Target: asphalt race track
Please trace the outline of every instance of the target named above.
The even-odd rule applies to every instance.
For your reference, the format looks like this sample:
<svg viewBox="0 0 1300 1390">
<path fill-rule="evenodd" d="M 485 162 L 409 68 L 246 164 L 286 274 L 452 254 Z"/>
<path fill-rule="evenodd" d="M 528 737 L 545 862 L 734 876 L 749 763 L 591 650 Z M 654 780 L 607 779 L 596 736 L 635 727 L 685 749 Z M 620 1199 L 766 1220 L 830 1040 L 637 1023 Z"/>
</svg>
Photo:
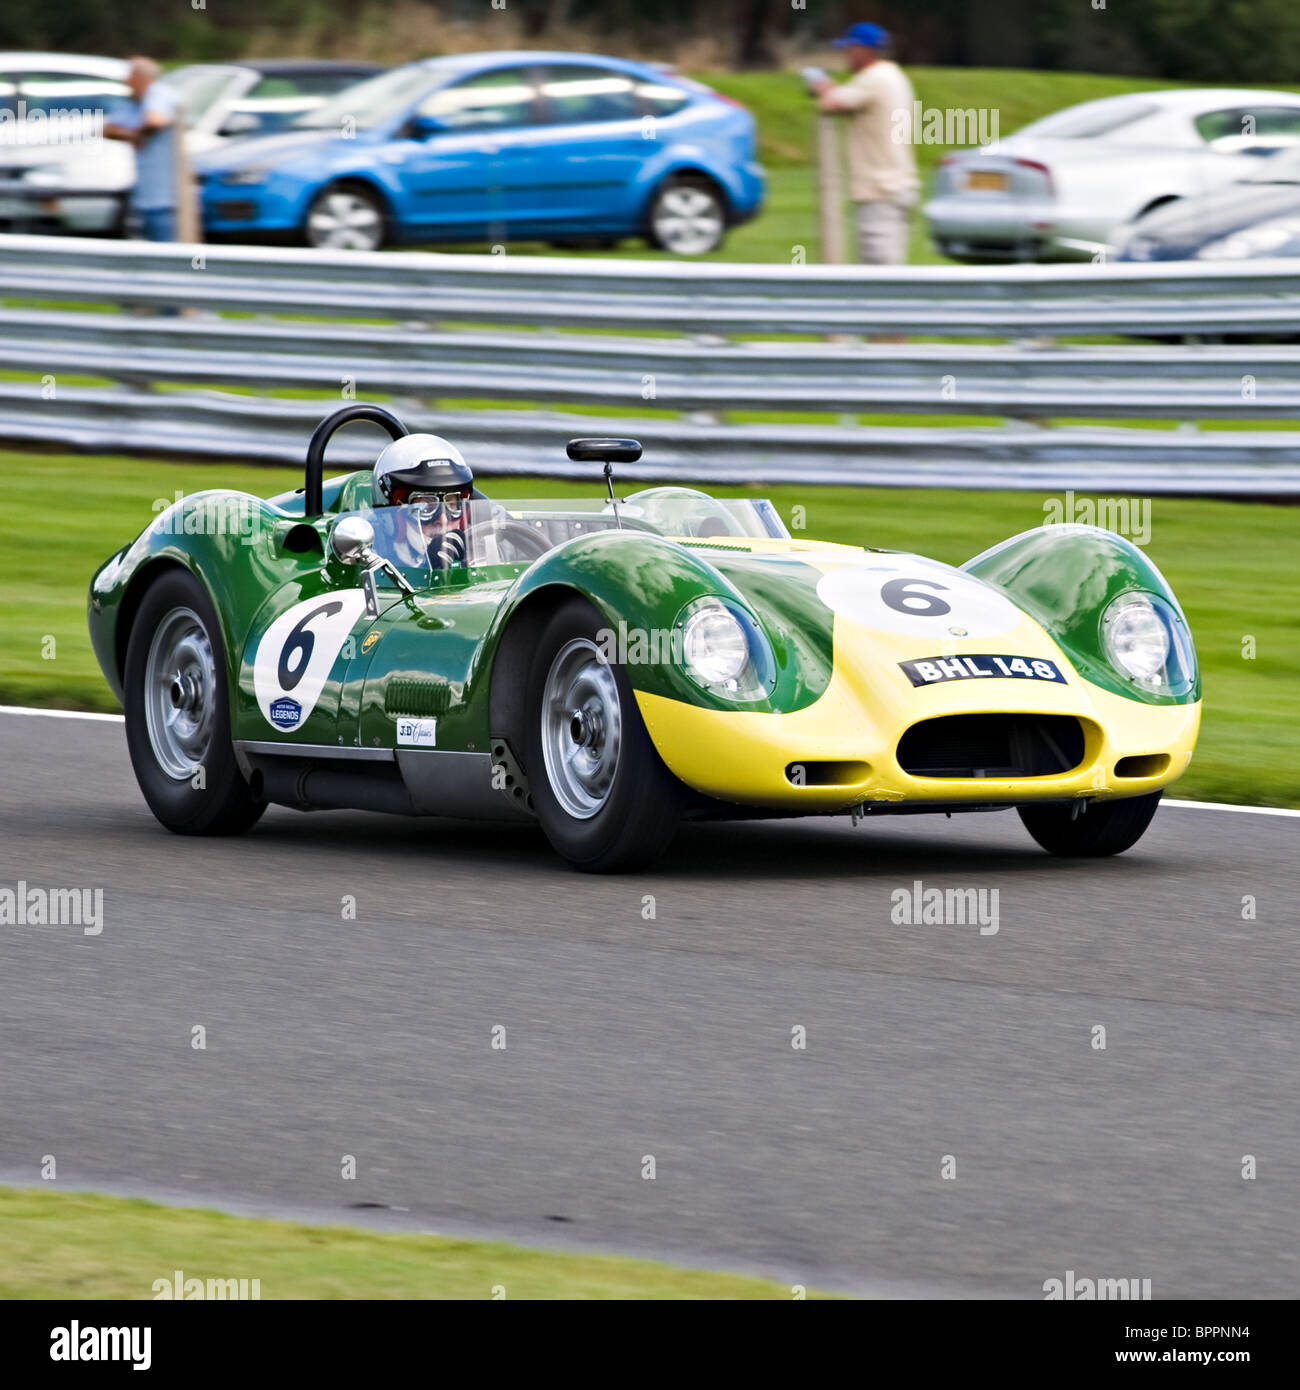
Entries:
<svg viewBox="0 0 1300 1390">
<path fill-rule="evenodd" d="M 1300 818 L 1168 807 L 1129 855 L 1095 864 L 1053 862 L 1033 845 L 1014 814 L 691 827 L 654 875 L 600 879 L 569 872 L 534 831 L 273 809 L 245 839 L 200 841 L 171 837 L 154 823 L 134 783 L 121 724 L 0 714 L 0 886 L 102 887 L 104 929 L 0 925 L 0 1178 L 36 1183 L 43 1154 L 55 1154 L 59 1187 L 123 1191 L 238 1209 L 641 1253 L 860 1292 L 1041 1298 L 1051 1277 L 1150 1278 L 1154 1297 L 1293 1297 L 1300 1284 L 1300 1071 L 1296 955 Z M 998 889 L 998 930 L 891 922 L 891 893 L 923 886 Z M 356 1155 L 357 1180 L 340 1178 L 342 1155 Z M 1255 896 L 1258 919 L 1242 920 L 1242 896 Z M 193 1025 L 206 1028 L 206 1051 L 190 1047 Z M 1259 1176 L 1242 1180 L 1243 1155 L 1254 1155 Z"/>
</svg>

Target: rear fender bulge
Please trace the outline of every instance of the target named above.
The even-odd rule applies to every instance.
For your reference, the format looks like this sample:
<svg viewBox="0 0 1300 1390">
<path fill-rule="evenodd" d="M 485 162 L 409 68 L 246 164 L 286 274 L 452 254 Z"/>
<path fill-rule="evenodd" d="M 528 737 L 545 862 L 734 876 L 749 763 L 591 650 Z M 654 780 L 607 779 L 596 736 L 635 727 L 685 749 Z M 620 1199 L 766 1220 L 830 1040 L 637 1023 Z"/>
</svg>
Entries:
<svg viewBox="0 0 1300 1390">
<path fill-rule="evenodd" d="M 91 581 L 89 621 L 92 643 L 104 674 L 119 697 L 130 626 L 145 590 L 165 567 L 178 566 L 189 571 L 203 584 L 220 623 L 232 712 L 237 706 L 240 662 L 245 638 L 254 617 L 270 593 L 299 577 L 320 571 L 324 559 L 320 552 L 291 553 L 282 548 L 283 536 L 296 519 L 250 494 L 215 490 L 186 496 L 161 512 L 134 542 L 101 566 Z"/>
</svg>

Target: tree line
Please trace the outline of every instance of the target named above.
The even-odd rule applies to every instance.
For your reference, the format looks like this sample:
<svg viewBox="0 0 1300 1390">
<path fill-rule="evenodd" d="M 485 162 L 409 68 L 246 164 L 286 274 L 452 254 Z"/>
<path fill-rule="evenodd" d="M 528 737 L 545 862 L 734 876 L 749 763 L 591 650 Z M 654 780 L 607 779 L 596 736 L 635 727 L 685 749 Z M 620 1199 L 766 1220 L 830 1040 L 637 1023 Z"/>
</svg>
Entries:
<svg viewBox="0 0 1300 1390">
<path fill-rule="evenodd" d="M 0 7 L 0 47 L 113 54 L 145 52 L 165 60 L 214 61 L 248 55 L 359 56 L 393 62 L 455 48 L 555 44 L 742 69 L 785 66 L 825 48 L 826 42 L 855 20 L 872 19 L 894 32 L 900 59 L 913 64 L 1089 71 L 1205 82 L 1300 83 L 1300 4 L 1295 0 L 615 0 L 210 0 L 174 0 L 146 5 L 124 5 L 118 0 L 4 0 Z"/>
</svg>

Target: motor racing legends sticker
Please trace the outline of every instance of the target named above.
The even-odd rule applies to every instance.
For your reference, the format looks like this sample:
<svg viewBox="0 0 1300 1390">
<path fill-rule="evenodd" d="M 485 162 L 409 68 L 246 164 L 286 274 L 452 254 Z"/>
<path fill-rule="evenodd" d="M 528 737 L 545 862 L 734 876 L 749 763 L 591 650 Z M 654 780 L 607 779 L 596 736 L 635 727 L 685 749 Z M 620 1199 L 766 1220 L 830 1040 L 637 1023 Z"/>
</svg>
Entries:
<svg viewBox="0 0 1300 1390">
<path fill-rule="evenodd" d="M 436 719 L 418 719 L 402 718 L 397 720 L 397 742 L 398 746 L 432 747 L 436 746 Z"/>
<path fill-rule="evenodd" d="M 1005 655 L 973 655 L 916 659 L 898 663 L 915 688 L 949 681 L 985 678 L 1009 678 L 1042 680 L 1065 684 L 1066 679 L 1054 662 L 1047 659 Z"/>
<path fill-rule="evenodd" d="M 271 702 L 269 710 L 269 721 L 277 727 L 291 729 L 297 727 L 303 717 L 302 705 L 297 701 L 289 697 L 284 697 Z"/>
<path fill-rule="evenodd" d="M 361 590 L 344 590 L 335 594 L 321 595 L 295 604 L 271 623 L 259 643 L 254 660 L 254 690 L 262 714 L 276 730 L 287 733 L 298 729 L 311 714 L 342 647 L 364 609 L 365 597 Z"/>
<path fill-rule="evenodd" d="M 930 637 L 956 636 L 978 640 L 1004 634 L 1023 619 L 1020 610 L 999 592 L 954 569 L 909 555 L 875 559 L 869 564 L 840 569 L 823 576 L 816 587 L 819 599 L 835 614 L 880 631 Z"/>
</svg>

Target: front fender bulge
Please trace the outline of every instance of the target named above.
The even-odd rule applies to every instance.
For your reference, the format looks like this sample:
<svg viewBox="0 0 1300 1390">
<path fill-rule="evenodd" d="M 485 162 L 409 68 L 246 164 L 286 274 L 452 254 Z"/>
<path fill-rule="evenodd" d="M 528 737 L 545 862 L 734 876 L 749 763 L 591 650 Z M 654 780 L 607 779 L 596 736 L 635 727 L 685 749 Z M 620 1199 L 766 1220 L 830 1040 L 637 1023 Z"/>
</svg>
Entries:
<svg viewBox="0 0 1300 1390">
<path fill-rule="evenodd" d="M 1190 688 L 1177 694 L 1160 694 L 1139 689 L 1115 668 L 1108 656 L 1102 632 L 1102 618 L 1113 600 L 1125 593 L 1147 593 L 1164 599 L 1185 626 L 1186 620 L 1169 585 L 1152 561 L 1132 542 L 1113 532 L 1085 525 L 1049 525 L 1019 534 L 971 559 L 961 568 L 1009 597 L 1053 636 L 1083 678 L 1114 694 L 1151 704 L 1194 704 L 1201 699 L 1199 667 Z"/>
<path fill-rule="evenodd" d="M 549 587 L 579 592 L 593 604 L 608 624 L 607 641 L 637 691 L 713 709 L 734 710 L 737 703 L 706 690 L 689 677 L 682 661 L 679 618 L 691 601 L 710 596 L 732 601 L 751 614 L 772 650 L 774 681 L 766 698 L 743 704 L 751 712 L 794 710 L 817 700 L 830 682 L 832 666 L 831 614 L 816 599 L 817 570 L 795 559 L 775 563 L 767 556 L 760 564 L 744 554 L 700 554 L 655 535 L 603 532 L 572 540 L 543 558 L 522 577 L 498 619 L 498 631 L 507 624 L 513 611 L 529 597 Z"/>
</svg>

